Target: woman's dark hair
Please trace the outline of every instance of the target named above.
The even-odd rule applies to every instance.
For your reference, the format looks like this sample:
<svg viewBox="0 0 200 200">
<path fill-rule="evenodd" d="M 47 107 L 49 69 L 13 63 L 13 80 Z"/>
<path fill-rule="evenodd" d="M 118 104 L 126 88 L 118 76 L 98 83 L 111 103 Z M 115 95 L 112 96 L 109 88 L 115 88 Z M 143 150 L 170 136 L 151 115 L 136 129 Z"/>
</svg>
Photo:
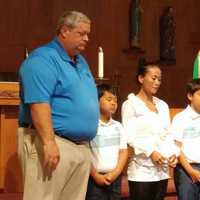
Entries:
<svg viewBox="0 0 200 200">
<path fill-rule="evenodd" d="M 109 84 L 98 84 L 97 87 L 98 95 L 98 99 L 99 99 L 103 96 L 105 92 L 109 92 L 116 96 L 117 96 L 117 92 L 115 87 Z"/>
<path fill-rule="evenodd" d="M 138 67 L 137 71 L 136 78 L 137 83 L 139 83 L 138 81 L 138 77 L 141 76 L 145 76 L 145 75 L 148 71 L 149 69 L 156 66 L 156 67 L 160 68 L 158 64 L 159 63 L 153 62 L 148 62 L 144 59 L 146 58 L 140 58 L 138 63 Z"/>
<path fill-rule="evenodd" d="M 195 79 L 191 80 L 191 81 L 187 83 L 186 87 L 186 91 L 187 93 L 192 95 L 198 90 L 200 90 L 200 79 Z"/>
</svg>

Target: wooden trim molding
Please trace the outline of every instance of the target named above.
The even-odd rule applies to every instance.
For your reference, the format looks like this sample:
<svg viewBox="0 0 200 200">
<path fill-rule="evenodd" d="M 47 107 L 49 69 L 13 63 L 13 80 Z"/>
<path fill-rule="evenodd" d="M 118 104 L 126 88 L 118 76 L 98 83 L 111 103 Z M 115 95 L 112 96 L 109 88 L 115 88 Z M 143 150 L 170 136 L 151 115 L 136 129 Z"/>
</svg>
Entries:
<svg viewBox="0 0 200 200">
<path fill-rule="evenodd" d="M 19 105 L 20 102 L 19 97 L 19 83 L 17 82 L 0 82 L 0 105 Z"/>
</svg>

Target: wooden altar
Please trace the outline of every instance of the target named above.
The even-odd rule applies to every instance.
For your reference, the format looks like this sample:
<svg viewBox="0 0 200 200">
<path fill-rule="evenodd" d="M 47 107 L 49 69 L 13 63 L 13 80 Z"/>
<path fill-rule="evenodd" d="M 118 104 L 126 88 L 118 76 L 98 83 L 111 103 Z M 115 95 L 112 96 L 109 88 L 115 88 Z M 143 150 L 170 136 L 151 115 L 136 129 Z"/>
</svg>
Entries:
<svg viewBox="0 0 200 200">
<path fill-rule="evenodd" d="M 19 86 L 18 82 L 0 82 L 0 189 L 2 193 L 18 193 L 22 192 L 22 185 L 21 172 L 17 155 L 17 120 L 18 116 L 19 96 Z"/>
</svg>

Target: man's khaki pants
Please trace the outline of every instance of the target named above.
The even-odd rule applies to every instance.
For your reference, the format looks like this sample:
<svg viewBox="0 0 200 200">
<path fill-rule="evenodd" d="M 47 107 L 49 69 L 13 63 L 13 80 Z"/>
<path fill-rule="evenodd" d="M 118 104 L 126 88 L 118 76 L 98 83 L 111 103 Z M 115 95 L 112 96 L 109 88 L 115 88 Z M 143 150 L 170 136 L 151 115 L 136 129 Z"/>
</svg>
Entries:
<svg viewBox="0 0 200 200">
<path fill-rule="evenodd" d="M 87 144 L 76 144 L 70 141 L 60 137 L 56 136 L 56 142 L 58 146 L 60 153 L 60 160 L 58 165 L 56 169 L 50 174 L 42 169 L 42 146 L 41 142 L 34 129 L 24 128 L 18 128 L 18 152 L 22 167 L 24 178 L 24 193 L 23 200 L 84 200 L 87 188 L 87 184 L 90 171 L 91 164 L 90 159 L 91 159 L 90 152 L 89 148 Z"/>
</svg>

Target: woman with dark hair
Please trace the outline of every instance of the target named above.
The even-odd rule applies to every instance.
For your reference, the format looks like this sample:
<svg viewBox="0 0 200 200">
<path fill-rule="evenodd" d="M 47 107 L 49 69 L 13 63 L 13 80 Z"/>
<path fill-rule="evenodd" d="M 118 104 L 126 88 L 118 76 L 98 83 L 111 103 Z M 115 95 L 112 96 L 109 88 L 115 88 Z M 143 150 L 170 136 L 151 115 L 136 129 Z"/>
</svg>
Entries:
<svg viewBox="0 0 200 200">
<path fill-rule="evenodd" d="M 161 83 L 161 70 L 158 65 L 151 63 L 145 63 L 144 61 L 139 64 L 137 75 L 137 82 L 139 86 L 139 91 L 136 95 L 132 93 L 128 95 L 128 99 L 122 104 L 122 121 L 128 135 L 128 145 L 134 149 L 134 153 L 130 158 L 128 168 L 128 176 L 131 200 L 163 200 L 166 192 L 167 185 L 167 181 L 169 177 L 169 167 L 175 167 L 177 162 L 177 156 L 179 151 L 169 133 L 170 121 L 169 109 L 167 104 L 162 100 L 154 96 L 157 92 Z"/>
</svg>

